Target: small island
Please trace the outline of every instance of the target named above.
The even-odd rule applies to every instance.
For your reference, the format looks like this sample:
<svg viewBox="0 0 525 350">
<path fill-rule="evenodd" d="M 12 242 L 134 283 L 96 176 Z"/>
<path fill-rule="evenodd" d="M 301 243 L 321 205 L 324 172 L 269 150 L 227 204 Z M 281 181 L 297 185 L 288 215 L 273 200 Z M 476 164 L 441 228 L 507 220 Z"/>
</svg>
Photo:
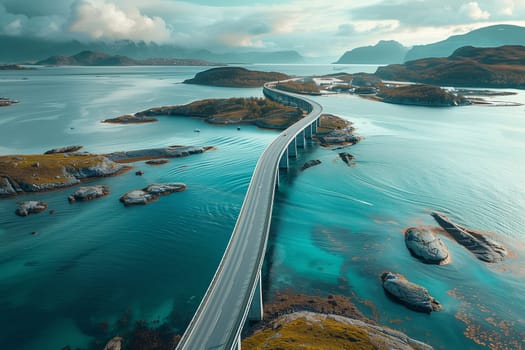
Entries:
<svg viewBox="0 0 525 350">
<path fill-rule="evenodd" d="M 254 71 L 239 67 L 221 67 L 217 68 L 213 68 L 196 74 L 194 78 L 185 80 L 183 84 L 192 84 L 226 87 L 252 88 L 261 87 L 267 82 L 285 80 L 290 78 L 288 75 L 276 72 L 272 72 Z"/>
<path fill-rule="evenodd" d="M 321 95 L 320 89 L 314 81 L 310 78 L 304 78 L 302 79 L 294 79 L 290 80 L 280 81 L 275 85 L 275 89 L 276 88 L 283 91 L 301 94 L 310 95 Z"/>
<path fill-rule="evenodd" d="M 21 65 L 15 64 L 6 64 L 4 65 L 0 65 L 0 70 L 33 70 L 36 68 L 30 67 L 26 67 Z"/>
<path fill-rule="evenodd" d="M 453 93 L 434 85 L 418 84 L 411 85 L 391 86 L 381 86 L 376 96 L 381 102 L 410 105 L 442 107 L 467 105 L 471 103 L 462 95 Z"/>
<path fill-rule="evenodd" d="M 104 123 L 119 124 L 137 124 L 146 123 L 157 122 L 158 120 L 159 119 L 143 115 L 131 115 L 127 114 L 129 115 L 124 115 L 117 117 L 103 120 L 102 122 Z"/>
<path fill-rule="evenodd" d="M 14 104 L 19 103 L 19 101 L 17 100 L 12 100 L 7 98 L 1 97 L 0 98 L 0 107 L 4 107 L 13 105 Z"/>
<path fill-rule="evenodd" d="M 277 129 L 285 129 L 303 117 L 304 113 L 301 109 L 294 107 L 288 106 L 263 98 L 251 98 L 208 99 L 196 101 L 185 105 L 180 105 L 159 107 L 155 107 L 133 114 L 134 120 L 142 120 L 145 118 L 154 118 L 158 116 L 183 116 L 200 118 L 211 124 L 252 124 L 262 128 Z M 120 117 L 110 119 L 112 123 L 122 123 L 122 118 Z M 130 117 L 123 118 L 130 121 Z M 130 122 L 124 122 L 125 125 Z M 106 120 L 103 122 L 110 122 Z"/>
</svg>

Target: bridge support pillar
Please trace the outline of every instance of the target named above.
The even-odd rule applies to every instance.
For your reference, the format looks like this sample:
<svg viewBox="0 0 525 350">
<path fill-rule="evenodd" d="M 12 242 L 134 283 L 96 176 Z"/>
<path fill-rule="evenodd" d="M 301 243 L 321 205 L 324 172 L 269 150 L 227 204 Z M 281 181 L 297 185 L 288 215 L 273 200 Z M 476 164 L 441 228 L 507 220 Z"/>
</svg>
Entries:
<svg viewBox="0 0 525 350">
<path fill-rule="evenodd" d="M 279 168 L 282 169 L 288 169 L 289 165 L 288 156 L 288 150 L 286 149 L 281 157 L 279 164 Z"/>
<path fill-rule="evenodd" d="M 313 126 L 309 125 L 305 128 L 305 138 L 311 140 L 312 138 L 312 127 Z"/>
<path fill-rule="evenodd" d="M 305 146 L 305 131 L 303 130 L 304 131 L 299 132 L 297 136 L 296 137 L 296 143 L 298 148 L 304 148 Z"/>
<path fill-rule="evenodd" d="M 310 125 L 312 133 L 313 134 L 317 133 L 317 124 L 318 123 L 314 122 Z"/>
<path fill-rule="evenodd" d="M 288 146 L 288 157 L 297 157 L 297 143 L 295 138 L 294 137 Z"/>
<path fill-rule="evenodd" d="M 318 128 L 321 124 L 321 117 L 320 117 L 316 119 L 316 125 Z"/>
<path fill-rule="evenodd" d="M 253 321 L 261 321 L 263 318 L 263 311 L 262 288 L 262 283 L 261 272 L 260 269 L 257 275 L 256 287 L 250 307 L 248 315 L 248 320 Z"/>
</svg>

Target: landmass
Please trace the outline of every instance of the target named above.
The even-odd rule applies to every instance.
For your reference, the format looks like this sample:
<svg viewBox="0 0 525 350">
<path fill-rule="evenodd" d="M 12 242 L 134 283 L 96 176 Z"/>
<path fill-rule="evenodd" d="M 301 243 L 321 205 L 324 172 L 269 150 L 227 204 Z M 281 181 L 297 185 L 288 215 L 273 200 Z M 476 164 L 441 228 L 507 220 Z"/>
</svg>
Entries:
<svg viewBox="0 0 525 350">
<path fill-rule="evenodd" d="M 400 63 L 404 62 L 404 58 L 409 49 L 398 42 L 393 40 L 382 40 L 373 46 L 358 47 L 344 53 L 335 64 L 377 64 Z"/>
<path fill-rule="evenodd" d="M 288 75 L 276 72 L 272 72 L 254 71 L 239 67 L 221 67 L 217 68 L 213 68 L 196 74 L 194 78 L 185 80 L 183 83 L 188 84 L 207 85 L 211 86 L 230 87 L 248 88 L 261 87 L 267 82 L 284 80 L 290 78 Z"/>
<path fill-rule="evenodd" d="M 138 124 L 145 123 L 156 122 L 159 120 L 156 118 L 150 117 L 143 115 L 138 116 L 136 115 L 124 115 L 117 117 L 103 120 L 102 122 L 104 123 L 121 124 Z"/>
<path fill-rule="evenodd" d="M 346 145 L 352 145 L 358 143 L 361 139 L 353 134 L 355 130 L 352 123 L 338 116 L 327 114 L 323 114 L 320 118 L 320 124 L 317 128 L 317 131 L 314 137 L 320 142 L 321 146 L 326 147 Z"/>
<path fill-rule="evenodd" d="M 17 100 L 12 100 L 7 98 L 1 97 L 0 98 L 0 107 L 2 107 L 11 106 L 12 104 L 19 103 L 19 101 Z"/>
<path fill-rule="evenodd" d="M 0 156 L 0 198 L 27 193 L 55 190 L 73 186 L 86 179 L 117 175 L 127 171 L 132 168 L 122 163 L 161 158 L 183 157 L 204 152 L 213 149 L 213 147 L 196 147 L 173 146 L 169 147 L 120 152 L 115 152 L 108 154 L 72 153 L 54 153 L 39 155 L 14 155 Z"/>
<path fill-rule="evenodd" d="M 281 316 L 271 322 L 268 327 L 261 329 L 242 341 L 242 349 L 252 350 L 267 349 L 293 350 L 298 349 L 331 349 L 335 350 L 354 349 L 370 349 L 431 350 L 431 346 L 413 339 L 398 331 L 357 320 L 336 315 L 324 314 L 303 311 Z"/>
<path fill-rule="evenodd" d="M 279 81 L 275 86 L 275 88 L 284 91 L 301 94 L 312 95 L 321 95 L 320 89 L 316 84 L 311 78 L 303 78 L 301 79 L 295 79 L 291 80 Z"/>
<path fill-rule="evenodd" d="M 15 64 L 7 64 L 5 65 L 0 65 L 0 70 L 33 70 L 36 68 L 30 67 L 26 67 L 21 65 Z"/>
<path fill-rule="evenodd" d="M 64 66 L 175 66 L 216 66 L 223 65 L 222 63 L 212 62 L 198 59 L 164 58 L 151 58 L 139 60 L 121 55 L 111 55 L 101 52 L 88 51 L 86 50 L 72 56 L 64 56 L 60 55 L 52 56 L 40 61 L 36 62 L 37 65 Z"/>
<path fill-rule="evenodd" d="M 447 58 L 428 58 L 411 61 L 401 64 L 397 64 L 379 67 L 375 73 L 384 80 L 407 81 L 447 86 L 489 87 L 498 88 L 510 88 L 525 89 L 525 46 L 515 45 L 509 45 L 491 48 L 477 48 L 470 46 L 460 48 Z"/>
<path fill-rule="evenodd" d="M 438 86 L 422 84 L 412 84 L 414 85 L 394 86 L 385 86 L 380 87 L 376 95 L 379 100 L 383 102 L 407 105 L 432 106 L 437 107 L 458 106 L 470 104 L 470 101 L 463 96 L 443 89 Z"/>
<path fill-rule="evenodd" d="M 189 104 L 172 106 L 156 107 L 136 113 L 135 116 L 140 117 L 171 116 L 173 115 L 195 117 L 204 119 L 207 123 L 216 124 L 253 124 L 259 127 L 274 129 L 285 129 L 303 117 L 303 111 L 299 108 L 283 105 L 264 98 L 253 98 L 208 99 L 196 101 Z"/>
</svg>

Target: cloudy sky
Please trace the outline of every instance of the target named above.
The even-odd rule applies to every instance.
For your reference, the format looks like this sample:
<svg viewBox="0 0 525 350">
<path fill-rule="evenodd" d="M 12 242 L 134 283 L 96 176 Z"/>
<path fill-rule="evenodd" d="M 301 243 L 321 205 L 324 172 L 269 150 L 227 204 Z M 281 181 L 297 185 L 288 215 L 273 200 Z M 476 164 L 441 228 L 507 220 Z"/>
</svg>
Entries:
<svg viewBox="0 0 525 350">
<path fill-rule="evenodd" d="M 494 24 L 505 23 L 525 26 L 525 0 L 478 0 L 474 1 L 452 0 L 348 0 L 344 1 L 322 0 L 232 0 L 225 1 L 197 0 L 190 1 L 166 0 L 0 0 L 0 35 L 44 37 L 54 40 L 75 39 L 86 41 L 95 39 L 109 41 L 121 39 L 152 41 L 159 43 L 171 43 L 188 48 L 207 48 L 217 52 L 244 49 L 284 50 L 293 49 L 307 56 L 336 56 L 347 50 L 358 46 L 375 44 L 380 39 L 395 39 L 407 46 L 438 41 L 451 35 L 463 33 L 473 29 Z"/>
</svg>

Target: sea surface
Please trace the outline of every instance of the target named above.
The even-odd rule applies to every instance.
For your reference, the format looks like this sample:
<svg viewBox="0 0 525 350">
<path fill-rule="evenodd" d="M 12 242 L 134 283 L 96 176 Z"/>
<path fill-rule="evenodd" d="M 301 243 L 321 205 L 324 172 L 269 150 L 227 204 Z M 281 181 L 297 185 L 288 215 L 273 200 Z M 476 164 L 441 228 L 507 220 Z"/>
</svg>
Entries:
<svg viewBox="0 0 525 350">
<path fill-rule="evenodd" d="M 182 332 L 198 306 L 226 246 L 259 155 L 278 133 L 249 126 L 213 126 L 192 118 L 162 116 L 160 122 L 140 125 L 113 125 L 99 123 L 104 119 L 159 106 L 187 103 L 198 99 L 251 96 L 262 97 L 261 89 L 222 88 L 180 84 L 206 67 L 45 67 L 32 71 L 0 72 L 0 96 L 20 100 L 19 104 L 0 109 L 0 154 L 31 154 L 66 145 L 83 145 L 86 151 L 98 153 L 175 145 L 215 146 L 217 150 L 174 160 L 157 168 L 138 161 L 129 173 L 89 182 L 110 185 L 111 195 L 91 202 L 68 204 L 67 197 L 75 188 L 0 200 L 0 349 L 57 350 L 67 346 L 87 349 L 96 342 L 104 342 L 139 319 L 153 327 L 164 325 Z M 384 104 L 348 95 L 315 97 L 327 113 L 337 114 L 353 122 L 362 142 L 344 150 L 356 156 L 352 167 L 340 161 L 336 150 L 311 144 L 294 160 L 277 193 L 267 259 L 264 299 L 269 303 L 277 291 L 324 295 L 346 292 L 367 316 L 440 349 L 500 349 L 525 348 L 525 106 L 433 108 Z M 488 266 L 447 237 L 441 237 L 451 251 L 452 263 L 442 266 L 425 265 L 411 257 L 404 245 L 403 230 L 410 226 L 436 226 L 429 212 L 438 209 L 462 225 L 494 233 L 494 237 L 513 252 L 505 262 Z M 430 315 L 415 313 L 386 298 L 378 277 L 385 271 L 400 273 L 429 290 L 443 305 L 443 310 Z M 117 200 L 123 193 L 156 182 L 186 182 L 188 190 L 161 198 L 148 206 L 126 208 Z M 246 68 L 277 71 L 297 75 L 374 71 L 376 66 L 288 65 L 251 65 Z M 56 214 L 42 213 L 23 218 L 14 215 L 18 200 L 45 200 Z M 516 91 L 518 95 L 490 98 L 495 100 L 525 103 L 525 91 Z M 322 164 L 300 172 L 300 167 L 309 159 L 320 159 Z M 144 176 L 135 176 L 135 170 L 144 170 Z"/>
</svg>

